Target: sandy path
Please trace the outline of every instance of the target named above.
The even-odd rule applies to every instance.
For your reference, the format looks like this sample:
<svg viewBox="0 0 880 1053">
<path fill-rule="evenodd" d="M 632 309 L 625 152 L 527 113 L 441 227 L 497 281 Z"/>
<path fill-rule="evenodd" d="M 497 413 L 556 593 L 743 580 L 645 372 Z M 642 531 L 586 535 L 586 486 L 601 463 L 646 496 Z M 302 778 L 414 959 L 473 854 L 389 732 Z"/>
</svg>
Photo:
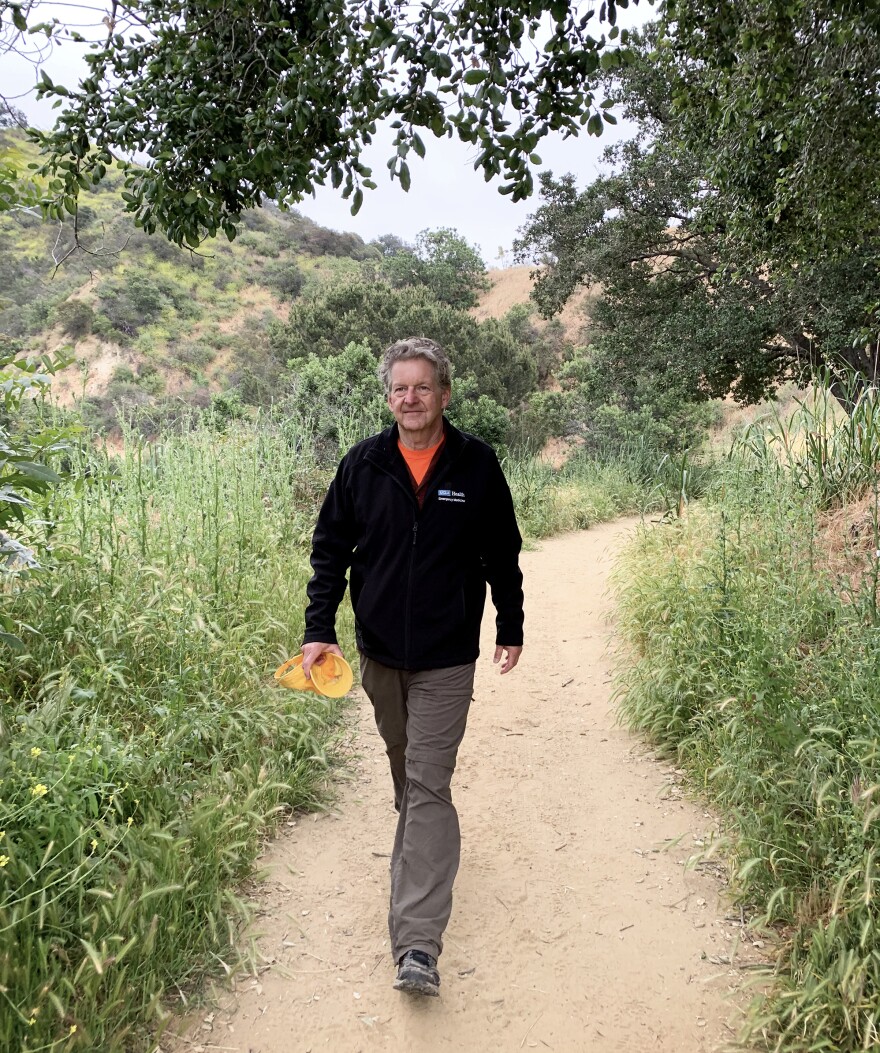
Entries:
<svg viewBox="0 0 880 1053">
<path fill-rule="evenodd" d="M 441 970 L 441 999 L 419 999 L 395 993 L 386 933 L 388 858 L 395 820 L 386 760 L 366 702 L 361 698 L 354 718 L 352 776 L 329 815 L 303 817 L 270 847 L 258 928 L 267 968 L 220 996 L 220 1005 L 180 1048 L 261 1053 L 408 1051 L 550 1050 L 692 1053 L 717 1050 L 736 1022 L 736 1004 L 726 996 L 745 974 L 726 963 L 743 931 L 719 907 L 717 878 L 707 869 L 685 870 L 684 862 L 713 823 L 705 813 L 681 798 L 668 764 L 657 762 L 639 740 L 615 726 L 610 700 L 606 579 L 615 550 L 633 527 L 630 520 L 551 540 L 523 556 L 527 602 L 527 646 L 521 666 L 502 680 L 491 664 L 492 624 L 487 617 L 471 718 L 453 788 L 463 831 L 463 857 Z"/>
</svg>

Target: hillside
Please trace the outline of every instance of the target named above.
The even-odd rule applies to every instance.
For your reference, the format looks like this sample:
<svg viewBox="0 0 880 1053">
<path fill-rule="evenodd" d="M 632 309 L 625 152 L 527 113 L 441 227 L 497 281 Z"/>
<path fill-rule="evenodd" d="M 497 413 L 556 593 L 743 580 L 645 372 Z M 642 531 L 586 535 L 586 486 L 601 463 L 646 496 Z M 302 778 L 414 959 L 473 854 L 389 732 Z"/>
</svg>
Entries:
<svg viewBox="0 0 880 1053">
<path fill-rule="evenodd" d="M 270 347 L 273 328 L 287 319 L 291 305 L 323 285 L 344 278 L 370 278 L 382 252 L 356 235 L 325 229 L 293 211 L 283 212 L 267 201 L 263 208 L 246 214 L 236 241 L 216 240 L 193 253 L 138 230 L 120 205 L 121 174 L 116 173 L 99 190 L 82 196 L 77 246 L 71 222 L 57 225 L 26 211 L 0 215 L 0 334 L 18 340 L 32 354 L 72 348 L 76 362 L 57 377 L 52 390 L 62 405 L 82 399 L 93 424 L 113 425 L 121 404 L 145 408 L 172 403 L 206 405 L 216 393 L 234 388 L 257 406 L 271 400 L 279 366 Z M 477 321 L 502 318 L 515 304 L 527 304 L 532 283 L 528 266 L 489 272 L 491 286 L 472 313 Z M 37 154 L 16 130 L 0 130 L 0 152 L 23 170 Z M 567 308 L 553 334 L 577 341 L 586 294 Z M 544 330 L 547 324 L 535 319 L 534 330 Z"/>
<path fill-rule="evenodd" d="M 503 317 L 514 305 L 527 303 L 533 286 L 532 273 L 534 268 L 527 266 L 517 266 L 509 268 L 489 270 L 487 274 L 492 287 L 481 296 L 479 305 L 472 313 L 480 320 Z M 565 339 L 575 344 L 584 343 L 584 329 L 588 322 L 586 314 L 590 301 L 596 296 L 596 290 L 584 288 L 573 297 L 557 317 L 563 328 Z M 536 324 L 542 324 L 536 319 Z"/>
<path fill-rule="evenodd" d="M 218 239 L 195 253 L 179 249 L 159 236 L 146 237 L 122 210 L 118 194 L 121 176 L 115 175 L 97 192 L 83 195 L 79 217 L 79 248 L 75 246 L 72 223 L 47 223 L 29 211 L 0 214 L 0 334 L 21 340 L 28 351 L 40 353 L 72 345 L 77 363 L 56 379 L 55 392 L 64 403 L 84 396 L 100 418 L 118 398 L 141 404 L 164 394 L 204 403 L 211 394 L 236 382 L 265 356 L 266 334 L 271 323 L 286 318 L 290 303 L 318 283 L 346 274 L 359 273 L 362 262 L 379 255 L 357 235 L 328 230 L 294 212 L 283 212 L 270 203 L 246 215 L 241 232 L 233 243 Z M 0 155 L 13 159 L 20 170 L 36 155 L 18 132 L 0 130 Z"/>
</svg>

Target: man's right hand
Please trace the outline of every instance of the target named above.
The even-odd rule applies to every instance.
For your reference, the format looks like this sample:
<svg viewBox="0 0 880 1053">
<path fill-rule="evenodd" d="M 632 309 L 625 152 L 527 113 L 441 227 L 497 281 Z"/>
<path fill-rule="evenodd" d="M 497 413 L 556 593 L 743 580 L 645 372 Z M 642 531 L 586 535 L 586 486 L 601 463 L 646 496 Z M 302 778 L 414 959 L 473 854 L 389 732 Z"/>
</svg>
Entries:
<svg viewBox="0 0 880 1053">
<path fill-rule="evenodd" d="M 303 645 L 302 650 L 303 657 L 302 668 L 303 672 L 307 679 L 311 679 L 310 674 L 310 670 L 315 663 L 319 664 L 323 661 L 322 657 L 324 653 L 332 653 L 344 658 L 343 653 L 337 644 L 317 642 L 312 642 Z"/>
</svg>

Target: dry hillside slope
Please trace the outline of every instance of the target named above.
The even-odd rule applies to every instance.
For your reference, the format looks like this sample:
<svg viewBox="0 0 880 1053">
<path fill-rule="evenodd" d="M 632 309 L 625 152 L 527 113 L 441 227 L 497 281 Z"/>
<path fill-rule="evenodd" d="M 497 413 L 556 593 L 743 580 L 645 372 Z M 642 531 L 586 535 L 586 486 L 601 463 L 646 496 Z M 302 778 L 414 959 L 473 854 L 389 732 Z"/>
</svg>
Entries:
<svg viewBox="0 0 880 1053">
<path fill-rule="evenodd" d="M 534 283 L 532 277 L 535 268 L 526 265 L 508 268 L 488 270 L 488 277 L 491 284 L 490 290 L 481 296 L 479 305 L 471 312 L 480 321 L 490 318 L 501 318 L 515 305 L 529 302 L 529 297 Z M 566 338 L 576 344 L 584 342 L 582 331 L 587 323 L 585 314 L 590 302 L 598 294 L 598 288 L 585 288 L 580 290 L 566 305 L 558 317 L 564 328 Z"/>
</svg>

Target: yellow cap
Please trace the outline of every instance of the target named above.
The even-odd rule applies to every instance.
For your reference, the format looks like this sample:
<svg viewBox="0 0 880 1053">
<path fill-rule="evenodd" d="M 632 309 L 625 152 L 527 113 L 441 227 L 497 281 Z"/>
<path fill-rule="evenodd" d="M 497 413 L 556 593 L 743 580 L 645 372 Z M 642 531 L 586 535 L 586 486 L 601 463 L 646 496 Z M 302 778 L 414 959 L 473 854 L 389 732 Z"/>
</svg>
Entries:
<svg viewBox="0 0 880 1053">
<path fill-rule="evenodd" d="M 303 655 L 300 653 L 282 664 L 275 672 L 274 676 L 279 685 L 292 690 L 303 691 L 315 691 L 316 687 L 312 680 L 307 678 L 302 669 Z"/>
<path fill-rule="evenodd" d="M 353 674 L 350 666 L 346 660 L 340 656 L 330 652 L 324 652 L 322 656 L 323 661 L 312 666 L 310 671 L 315 688 L 321 693 L 328 697 L 339 698 L 345 695 L 351 688 L 353 684 Z"/>
</svg>

